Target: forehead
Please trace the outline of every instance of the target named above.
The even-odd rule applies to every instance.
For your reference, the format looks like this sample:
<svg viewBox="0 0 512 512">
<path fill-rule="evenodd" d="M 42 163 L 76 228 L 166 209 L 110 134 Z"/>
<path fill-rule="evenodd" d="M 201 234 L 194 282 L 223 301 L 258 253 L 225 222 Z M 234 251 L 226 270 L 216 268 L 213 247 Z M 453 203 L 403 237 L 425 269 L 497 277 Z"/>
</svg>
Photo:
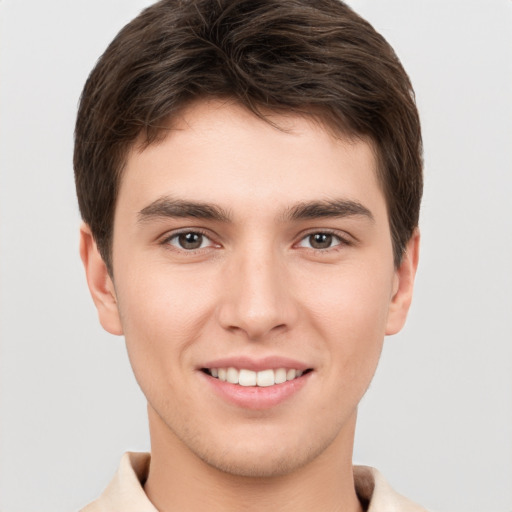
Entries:
<svg viewBox="0 0 512 512">
<path fill-rule="evenodd" d="M 202 100 L 188 106 L 169 126 L 165 138 L 147 147 L 136 145 L 130 150 L 123 173 L 118 200 L 118 211 L 126 201 L 134 208 L 142 208 L 159 197 L 165 195 L 198 201 L 214 202 L 233 209 L 239 206 L 245 211 L 248 202 L 256 208 L 285 208 L 294 202 L 338 198 L 375 203 L 384 203 L 377 177 L 377 163 L 372 144 L 362 139 L 337 136 L 313 117 L 278 113 L 266 113 L 267 120 L 261 119 L 234 101 Z"/>
</svg>

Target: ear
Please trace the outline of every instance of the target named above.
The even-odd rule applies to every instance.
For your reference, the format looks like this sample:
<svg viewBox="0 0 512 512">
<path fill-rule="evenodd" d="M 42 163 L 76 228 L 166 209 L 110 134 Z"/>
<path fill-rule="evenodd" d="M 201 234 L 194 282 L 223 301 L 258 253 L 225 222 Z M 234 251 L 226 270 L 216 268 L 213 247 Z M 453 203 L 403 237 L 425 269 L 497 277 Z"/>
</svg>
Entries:
<svg viewBox="0 0 512 512">
<path fill-rule="evenodd" d="M 392 335 L 398 333 L 404 326 L 412 299 L 415 276 L 418 264 L 420 235 L 418 229 L 415 230 L 407 245 L 400 266 L 395 271 L 393 290 L 393 295 L 389 308 L 386 329 L 386 335 Z"/>
<path fill-rule="evenodd" d="M 120 318 L 114 284 L 107 270 L 107 268 L 99 252 L 91 231 L 88 225 L 83 223 L 80 229 L 80 255 L 85 269 L 88 286 L 93 300 L 97 309 L 100 322 L 104 329 L 110 333 L 116 335 L 122 335 L 123 331 Z"/>
</svg>

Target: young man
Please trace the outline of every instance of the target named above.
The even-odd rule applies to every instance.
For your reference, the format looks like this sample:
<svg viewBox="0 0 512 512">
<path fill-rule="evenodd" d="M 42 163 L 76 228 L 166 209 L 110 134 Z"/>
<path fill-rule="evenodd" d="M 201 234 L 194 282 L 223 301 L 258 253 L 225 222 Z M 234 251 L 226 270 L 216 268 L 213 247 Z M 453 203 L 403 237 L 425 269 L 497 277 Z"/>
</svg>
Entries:
<svg viewBox="0 0 512 512">
<path fill-rule="evenodd" d="M 81 252 L 89 286 L 104 329 L 124 337 L 135 376 L 147 399 L 152 454 L 127 454 L 106 492 L 84 511 L 230 511 L 249 510 L 418 511 L 423 509 L 394 492 L 375 469 L 351 466 L 357 407 L 374 374 L 385 336 L 398 332 L 404 324 L 411 300 L 418 255 L 418 219 L 422 185 L 421 133 L 411 85 L 392 49 L 373 28 L 338 0 L 311 2 L 304 0 L 174 0 L 155 3 L 121 31 L 99 61 L 85 85 L 77 120 L 74 164 L 79 203 L 84 222 L 81 232 Z"/>
</svg>

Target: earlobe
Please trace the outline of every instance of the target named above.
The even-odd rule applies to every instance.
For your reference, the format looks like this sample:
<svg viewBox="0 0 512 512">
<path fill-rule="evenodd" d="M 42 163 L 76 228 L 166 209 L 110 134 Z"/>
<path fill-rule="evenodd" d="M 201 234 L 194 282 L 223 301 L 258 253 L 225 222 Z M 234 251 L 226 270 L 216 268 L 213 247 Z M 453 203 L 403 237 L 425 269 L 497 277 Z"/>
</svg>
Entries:
<svg viewBox="0 0 512 512">
<path fill-rule="evenodd" d="M 123 335 L 114 284 L 107 270 L 107 268 L 99 252 L 88 224 L 83 223 L 80 229 L 80 255 L 85 269 L 88 286 L 93 300 L 98 312 L 100 322 L 104 329 L 110 333 L 116 335 Z"/>
<path fill-rule="evenodd" d="M 398 333 L 403 327 L 405 323 L 412 299 L 415 276 L 418 264 L 420 235 L 418 229 L 416 229 L 407 244 L 406 249 L 399 267 L 395 272 L 395 280 L 392 298 L 390 304 L 386 328 L 386 335 L 392 335 Z"/>
</svg>

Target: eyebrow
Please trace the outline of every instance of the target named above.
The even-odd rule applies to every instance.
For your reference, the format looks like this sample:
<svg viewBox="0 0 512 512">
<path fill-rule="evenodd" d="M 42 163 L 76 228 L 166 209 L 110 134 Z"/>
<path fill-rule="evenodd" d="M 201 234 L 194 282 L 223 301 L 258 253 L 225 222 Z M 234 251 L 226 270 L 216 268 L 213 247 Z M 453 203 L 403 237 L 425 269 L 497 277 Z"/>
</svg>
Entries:
<svg viewBox="0 0 512 512">
<path fill-rule="evenodd" d="M 300 203 L 287 210 L 284 215 L 284 220 L 303 220 L 321 218 L 337 218 L 357 216 L 363 216 L 374 222 L 374 217 L 370 210 L 357 201 L 341 199 L 316 201 Z"/>
<path fill-rule="evenodd" d="M 156 218 L 194 218 L 227 222 L 231 222 L 231 216 L 226 210 L 214 204 L 181 200 L 166 196 L 158 199 L 142 209 L 138 214 L 138 222 L 146 222 Z M 291 221 L 321 218 L 338 218 L 356 216 L 363 216 L 374 222 L 374 217 L 370 210 L 357 201 L 339 199 L 335 200 L 328 200 L 304 202 L 296 204 L 285 211 L 281 218 L 285 221 Z"/>
<path fill-rule="evenodd" d="M 168 197 L 162 197 L 153 202 L 141 210 L 138 214 L 138 218 L 139 222 L 145 222 L 155 218 L 166 218 L 170 217 L 179 218 L 195 218 L 213 220 L 224 222 L 230 221 L 230 216 L 227 211 L 217 206 L 208 203 L 196 202 L 181 200 Z"/>
</svg>

